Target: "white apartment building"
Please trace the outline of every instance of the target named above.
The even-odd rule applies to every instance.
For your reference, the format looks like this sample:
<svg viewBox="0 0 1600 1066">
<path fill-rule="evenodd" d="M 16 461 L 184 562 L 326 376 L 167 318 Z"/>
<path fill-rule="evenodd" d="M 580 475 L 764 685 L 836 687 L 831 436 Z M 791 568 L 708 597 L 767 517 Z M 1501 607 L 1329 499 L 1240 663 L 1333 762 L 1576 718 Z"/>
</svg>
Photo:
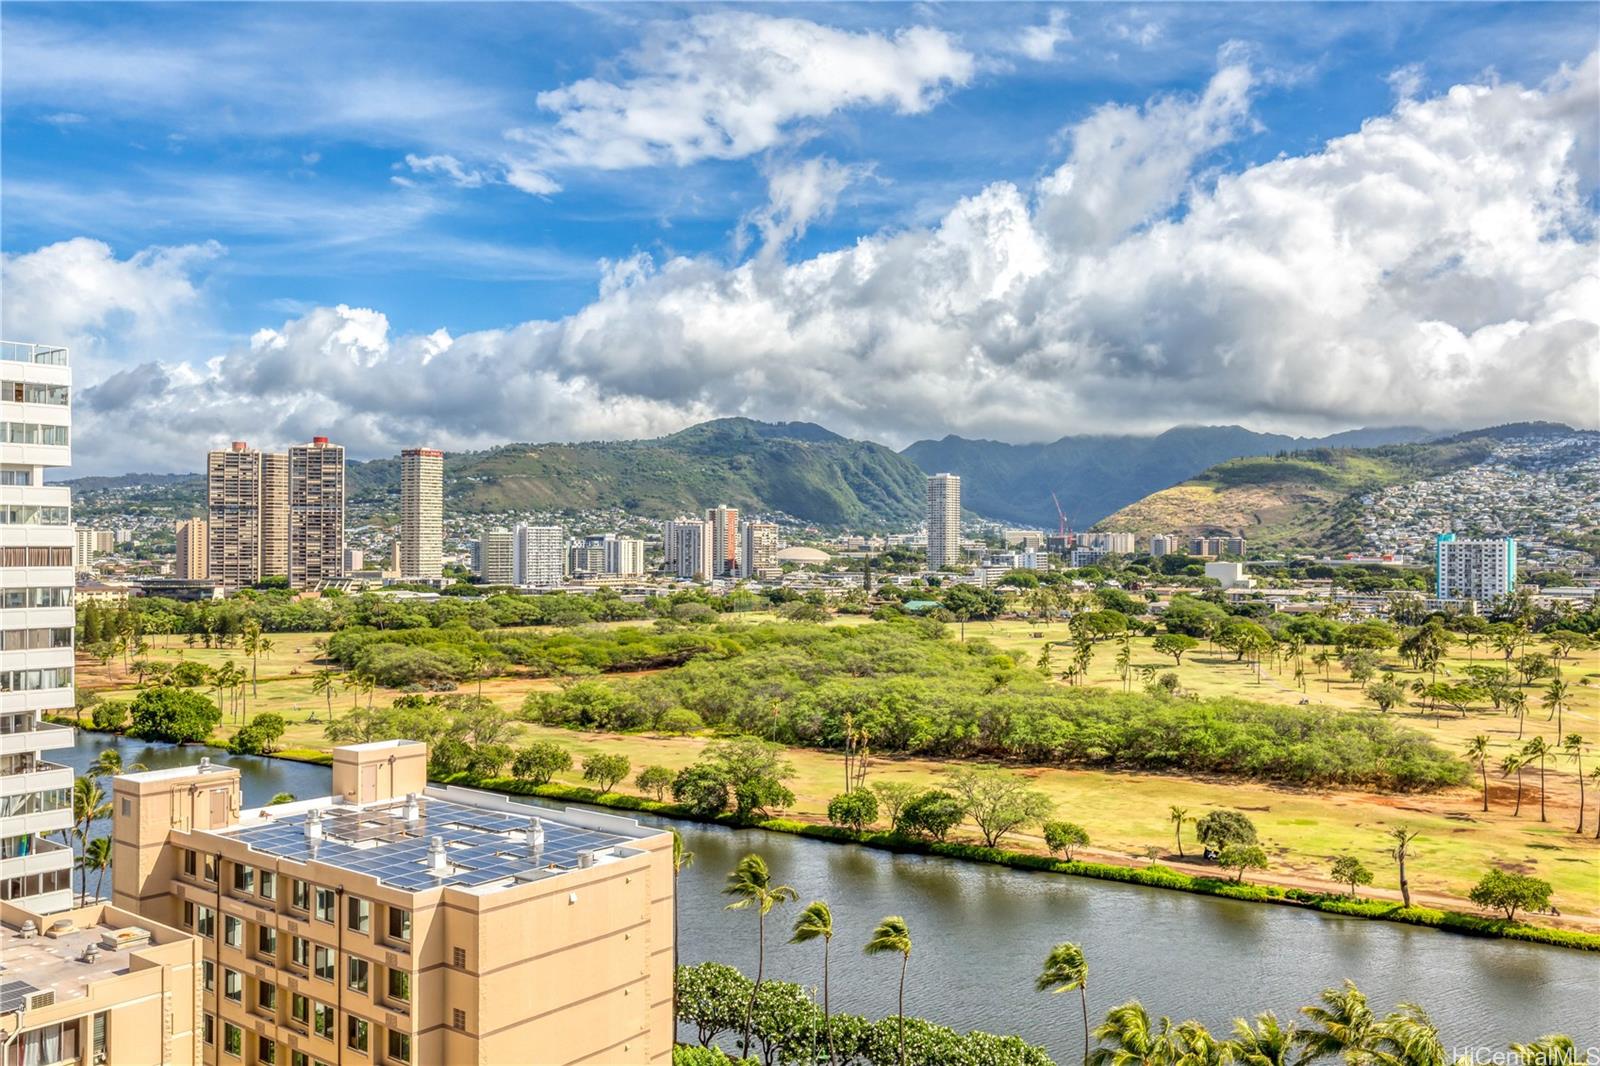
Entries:
<svg viewBox="0 0 1600 1066">
<path fill-rule="evenodd" d="M 443 452 L 434 449 L 416 448 L 401 452 L 401 577 L 406 580 L 436 580 L 442 576 Z"/>
<path fill-rule="evenodd" d="M 633 576 L 642 575 L 645 571 L 645 543 L 641 538 L 621 537 L 614 537 L 607 540 L 605 547 L 604 573 L 611 574 Z"/>
<path fill-rule="evenodd" d="M 1156 534 L 1151 537 L 1149 554 L 1154 558 L 1158 558 L 1168 554 L 1172 554 L 1176 552 L 1182 543 L 1176 535 L 1168 534 Z"/>
<path fill-rule="evenodd" d="M 781 567 L 777 559 L 779 547 L 779 532 L 776 523 L 751 521 L 744 524 L 741 529 L 738 571 L 741 577 L 763 579 L 773 577 L 781 573 Z"/>
<path fill-rule="evenodd" d="M 1516 584 L 1516 541 L 1512 537 L 1488 539 L 1458 539 L 1453 532 L 1438 535 L 1436 542 L 1436 597 L 1443 599 L 1459 599 L 1488 603 L 1510 594 Z"/>
<path fill-rule="evenodd" d="M 92 569 L 94 559 L 98 554 L 96 531 L 92 528 L 75 526 L 73 533 L 73 547 L 72 564 L 75 571 L 87 571 Z"/>
<path fill-rule="evenodd" d="M 67 712 L 74 704 L 74 538 L 69 487 L 44 485 L 45 471 L 71 465 L 70 367 L 65 347 L 0 341 L 0 609 L 0 786 L 0 899 L 46 913 L 72 907 L 72 849 L 47 837 L 72 826 L 72 768 L 46 760 L 46 752 L 72 747 L 74 730 L 42 722 L 44 712 Z"/>
<path fill-rule="evenodd" d="M 474 569 L 484 583 L 491 585 L 511 585 L 516 583 L 517 567 L 516 535 L 509 529 L 500 527 L 484 531 L 476 543 L 474 554 Z"/>
<path fill-rule="evenodd" d="M 668 552 L 673 573 L 680 578 L 699 580 L 708 580 L 715 576 L 716 556 L 714 550 L 715 537 L 713 523 L 682 519 L 667 523 L 669 542 Z"/>
<path fill-rule="evenodd" d="M 519 523 L 515 530 L 515 562 L 514 583 L 520 586 L 551 588 L 561 586 L 564 577 L 565 535 L 559 526 L 533 526 Z"/>
<path fill-rule="evenodd" d="M 961 526 L 960 477 L 946 472 L 929 476 L 927 483 L 927 565 L 931 571 L 961 562 Z"/>
<path fill-rule="evenodd" d="M 312 588 L 325 580 L 342 577 L 345 542 L 345 462 L 344 447 L 330 444 L 328 437 L 317 436 L 310 444 L 293 446 L 289 451 L 289 582 L 292 588 Z"/>
<path fill-rule="evenodd" d="M 1079 535 L 1079 545 L 1103 552 L 1121 554 L 1132 554 L 1136 547 L 1136 534 L 1124 532 L 1099 532 Z"/>
</svg>

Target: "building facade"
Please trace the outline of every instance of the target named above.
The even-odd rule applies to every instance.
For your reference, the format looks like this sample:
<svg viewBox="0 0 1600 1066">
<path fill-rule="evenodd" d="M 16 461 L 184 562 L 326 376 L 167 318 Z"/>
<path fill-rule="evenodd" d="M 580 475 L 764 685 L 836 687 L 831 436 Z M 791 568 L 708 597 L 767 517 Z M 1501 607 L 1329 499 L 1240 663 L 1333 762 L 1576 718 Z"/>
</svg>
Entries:
<svg viewBox="0 0 1600 1066">
<path fill-rule="evenodd" d="M 407 580 L 438 580 L 442 574 L 443 530 L 443 453 L 439 450 L 418 448 L 401 452 L 401 577 Z"/>
<path fill-rule="evenodd" d="M 645 571 L 645 542 L 639 538 L 618 536 L 611 538 L 606 542 L 604 572 L 608 574 L 631 576 L 642 575 Z"/>
<path fill-rule="evenodd" d="M 706 577 L 720 577 L 736 572 L 739 564 L 739 509 L 723 505 L 706 510 L 705 520 L 712 526 L 711 535 L 712 571 L 707 573 Z"/>
<path fill-rule="evenodd" d="M 781 567 L 777 559 L 779 547 L 779 532 L 776 523 L 750 521 L 744 524 L 741 529 L 738 574 L 745 578 L 766 579 L 781 574 Z"/>
<path fill-rule="evenodd" d="M 206 580 L 209 576 L 208 553 L 208 530 L 206 521 L 198 518 L 177 521 L 175 526 L 176 554 L 173 572 L 173 577 L 184 580 Z"/>
<path fill-rule="evenodd" d="M 1189 554 L 1217 557 L 1228 555 L 1242 557 L 1245 553 L 1246 542 L 1244 538 L 1236 536 L 1194 537 L 1189 544 Z"/>
<path fill-rule="evenodd" d="M 207 458 L 207 554 L 208 576 L 219 582 L 230 592 L 257 583 L 263 576 L 263 456 L 243 441 L 234 441 L 229 449 L 209 451 Z"/>
<path fill-rule="evenodd" d="M 342 577 L 345 545 L 345 448 L 330 443 L 328 438 L 318 436 L 310 444 L 293 446 L 289 451 L 289 582 L 292 588 L 310 588 L 322 581 Z"/>
<path fill-rule="evenodd" d="M 679 578 L 695 580 L 709 580 L 715 576 L 718 559 L 714 549 L 715 531 L 713 523 L 681 519 L 667 524 L 671 543 L 669 551 L 672 562 L 672 573 Z"/>
<path fill-rule="evenodd" d="M 263 578 L 272 577 L 287 578 L 289 574 L 290 542 L 290 493 L 289 486 L 290 464 L 288 455 L 281 453 L 264 453 L 261 457 L 260 537 L 261 553 L 260 573 Z"/>
<path fill-rule="evenodd" d="M 1177 552 L 1181 543 L 1175 535 L 1165 534 L 1156 534 L 1151 536 L 1149 553 L 1154 559 Z"/>
<path fill-rule="evenodd" d="M 71 767 L 50 761 L 46 753 L 72 747 L 74 730 L 42 721 L 44 713 L 68 713 L 74 705 L 74 531 L 69 487 L 44 484 L 46 470 L 68 468 L 71 460 L 71 376 L 67 349 L 54 346 L 0 341 L 0 507 L 4 512 L 0 530 L 0 709 L 0 899 L 46 912 L 70 908 L 73 853 L 68 845 L 46 838 L 73 825 Z"/>
<path fill-rule="evenodd" d="M 960 563 L 962 558 L 961 541 L 960 477 L 946 472 L 929 476 L 927 483 L 927 565 L 931 571 Z"/>
<path fill-rule="evenodd" d="M 1460 599 L 1487 604 L 1512 593 L 1516 584 L 1516 542 L 1514 538 L 1472 539 L 1459 538 L 1453 533 L 1443 533 L 1436 538 L 1436 596 L 1441 599 Z"/>
<path fill-rule="evenodd" d="M 515 530 L 515 562 L 514 583 L 518 585 L 545 588 L 559 587 L 564 577 L 565 547 L 563 530 L 557 526 L 538 526 L 519 524 Z"/>
<path fill-rule="evenodd" d="M 475 790 L 427 786 L 427 746 L 401 739 L 334 749 L 333 795 L 265 808 L 242 810 L 238 770 L 207 764 L 119 776 L 113 780 L 115 904 L 192 933 L 199 941 L 203 1062 L 286 1065 L 559 1062 L 668 1063 L 672 1052 L 673 879 L 670 835 L 623 818 L 574 810 L 546 812 Z"/>
</svg>

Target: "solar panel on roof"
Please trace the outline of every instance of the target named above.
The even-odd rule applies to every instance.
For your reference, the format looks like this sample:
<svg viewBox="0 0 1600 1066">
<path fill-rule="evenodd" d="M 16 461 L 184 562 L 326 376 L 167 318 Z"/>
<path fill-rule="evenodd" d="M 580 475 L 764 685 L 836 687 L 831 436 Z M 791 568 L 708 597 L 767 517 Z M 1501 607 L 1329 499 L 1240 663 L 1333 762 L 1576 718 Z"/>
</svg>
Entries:
<svg viewBox="0 0 1600 1066">
<path fill-rule="evenodd" d="M 7 1014 L 20 1010 L 29 996 L 40 991 L 38 987 L 24 980 L 15 979 L 0 982 L 0 1014 Z"/>
</svg>

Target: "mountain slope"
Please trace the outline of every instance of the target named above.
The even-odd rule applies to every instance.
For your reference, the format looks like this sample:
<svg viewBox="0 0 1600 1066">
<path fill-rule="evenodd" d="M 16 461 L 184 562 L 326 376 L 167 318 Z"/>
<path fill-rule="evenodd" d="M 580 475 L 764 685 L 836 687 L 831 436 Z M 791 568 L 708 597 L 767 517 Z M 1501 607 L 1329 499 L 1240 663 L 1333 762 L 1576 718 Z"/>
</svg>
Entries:
<svg viewBox="0 0 1600 1066">
<path fill-rule="evenodd" d="M 1069 520 L 1081 529 L 1153 492 L 1172 486 L 1228 459 L 1313 447 L 1362 447 L 1420 440 L 1431 434 L 1417 427 L 1355 430 L 1320 439 L 1259 433 L 1236 426 L 1185 426 L 1172 429 L 1153 437 L 1099 435 L 1069 436 L 1050 443 L 1015 445 L 954 437 L 916 442 L 901 452 L 927 473 L 946 471 L 962 475 L 963 505 L 972 511 L 1014 523 L 1050 529 L 1057 523 L 1051 492 L 1056 493 Z"/>
<path fill-rule="evenodd" d="M 1574 432 L 1566 427 L 1540 423 L 1527 423 L 1481 430 L 1434 441 L 1355 449 L 1322 448 L 1227 460 L 1182 483 L 1149 495 L 1107 516 L 1097 528 L 1143 534 L 1170 532 L 1192 535 L 1230 531 L 1242 533 L 1256 547 L 1351 551 L 1363 547 L 1360 526 L 1361 496 L 1384 487 L 1461 470 L 1492 458 L 1497 441 Z"/>
</svg>

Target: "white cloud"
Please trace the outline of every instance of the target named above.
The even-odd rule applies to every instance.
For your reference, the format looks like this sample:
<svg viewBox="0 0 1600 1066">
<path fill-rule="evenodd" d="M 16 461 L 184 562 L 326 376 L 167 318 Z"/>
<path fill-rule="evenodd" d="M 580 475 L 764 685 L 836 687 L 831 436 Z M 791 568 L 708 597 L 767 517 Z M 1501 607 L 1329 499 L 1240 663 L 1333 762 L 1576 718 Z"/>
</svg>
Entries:
<svg viewBox="0 0 1600 1066">
<path fill-rule="evenodd" d="M 768 185 L 768 204 L 745 219 L 761 233 L 764 249 L 775 250 L 790 240 L 803 236 L 811 222 L 831 218 L 839 197 L 847 187 L 871 172 L 871 166 L 842 164 L 830 158 L 818 157 L 795 163 L 772 164 L 765 168 Z"/>
<path fill-rule="evenodd" d="M 800 19 L 727 11 L 653 25 L 644 43 L 623 59 L 627 75 L 612 80 L 590 77 L 538 95 L 538 106 L 554 115 L 553 124 L 528 126 L 511 131 L 510 137 L 529 146 L 533 154 L 521 166 L 544 174 L 564 166 L 616 169 L 660 165 L 687 165 L 703 159 L 737 159 L 757 154 L 789 140 L 798 124 L 856 107 L 887 107 L 906 114 L 929 109 L 947 88 L 965 85 L 974 72 L 974 58 L 942 30 L 921 26 L 902 29 L 891 35 L 843 30 Z"/>
<path fill-rule="evenodd" d="M 1065 10 L 1055 9 L 1050 12 L 1046 23 L 1024 27 L 1018 35 L 1014 48 L 1018 53 L 1037 62 L 1047 62 L 1054 58 L 1058 46 L 1073 39 L 1072 32 L 1066 27 L 1067 18 Z"/>
<path fill-rule="evenodd" d="M 1033 192 L 999 181 L 960 201 L 932 226 L 879 233 L 798 262 L 761 254 L 732 266 L 707 258 L 633 258 L 609 265 L 595 300 L 568 318 L 488 332 L 394 336 L 380 310 L 343 307 L 312 309 L 203 364 L 161 359 L 109 379 L 85 395 L 84 465 L 194 467 L 204 439 L 246 435 L 274 444 L 330 430 L 362 454 L 382 454 L 419 439 L 459 448 L 503 441 L 631 436 L 664 432 L 714 414 L 809 420 L 892 443 L 949 431 L 1014 440 L 1049 439 L 1068 432 L 1153 430 L 1187 420 L 1306 430 L 1401 422 L 1465 426 L 1536 417 L 1594 426 L 1600 385 L 1600 278 L 1595 245 L 1593 116 L 1600 110 L 1600 59 L 1537 86 L 1464 84 L 1432 98 L 1408 100 L 1310 154 L 1281 158 L 1200 184 L 1191 180 L 1209 150 L 1248 123 L 1249 72 L 1225 66 L 1202 94 L 1097 111 L 1071 132 L 1067 161 Z M 818 217 L 830 201 L 823 160 L 812 174 L 776 170 L 768 225 L 779 229 Z M 40 273 L 22 301 L 52 300 L 54 278 Z M 102 314 L 46 310 L 45 318 L 106 322 Z M 73 261 L 57 252 L 45 258 L 69 275 Z"/>
<path fill-rule="evenodd" d="M 437 154 L 425 156 L 406 154 L 405 163 L 413 173 L 444 176 L 459 187 L 470 188 L 480 187 L 486 183 L 486 177 L 481 171 L 467 166 L 454 156 L 447 154 Z"/>
</svg>

